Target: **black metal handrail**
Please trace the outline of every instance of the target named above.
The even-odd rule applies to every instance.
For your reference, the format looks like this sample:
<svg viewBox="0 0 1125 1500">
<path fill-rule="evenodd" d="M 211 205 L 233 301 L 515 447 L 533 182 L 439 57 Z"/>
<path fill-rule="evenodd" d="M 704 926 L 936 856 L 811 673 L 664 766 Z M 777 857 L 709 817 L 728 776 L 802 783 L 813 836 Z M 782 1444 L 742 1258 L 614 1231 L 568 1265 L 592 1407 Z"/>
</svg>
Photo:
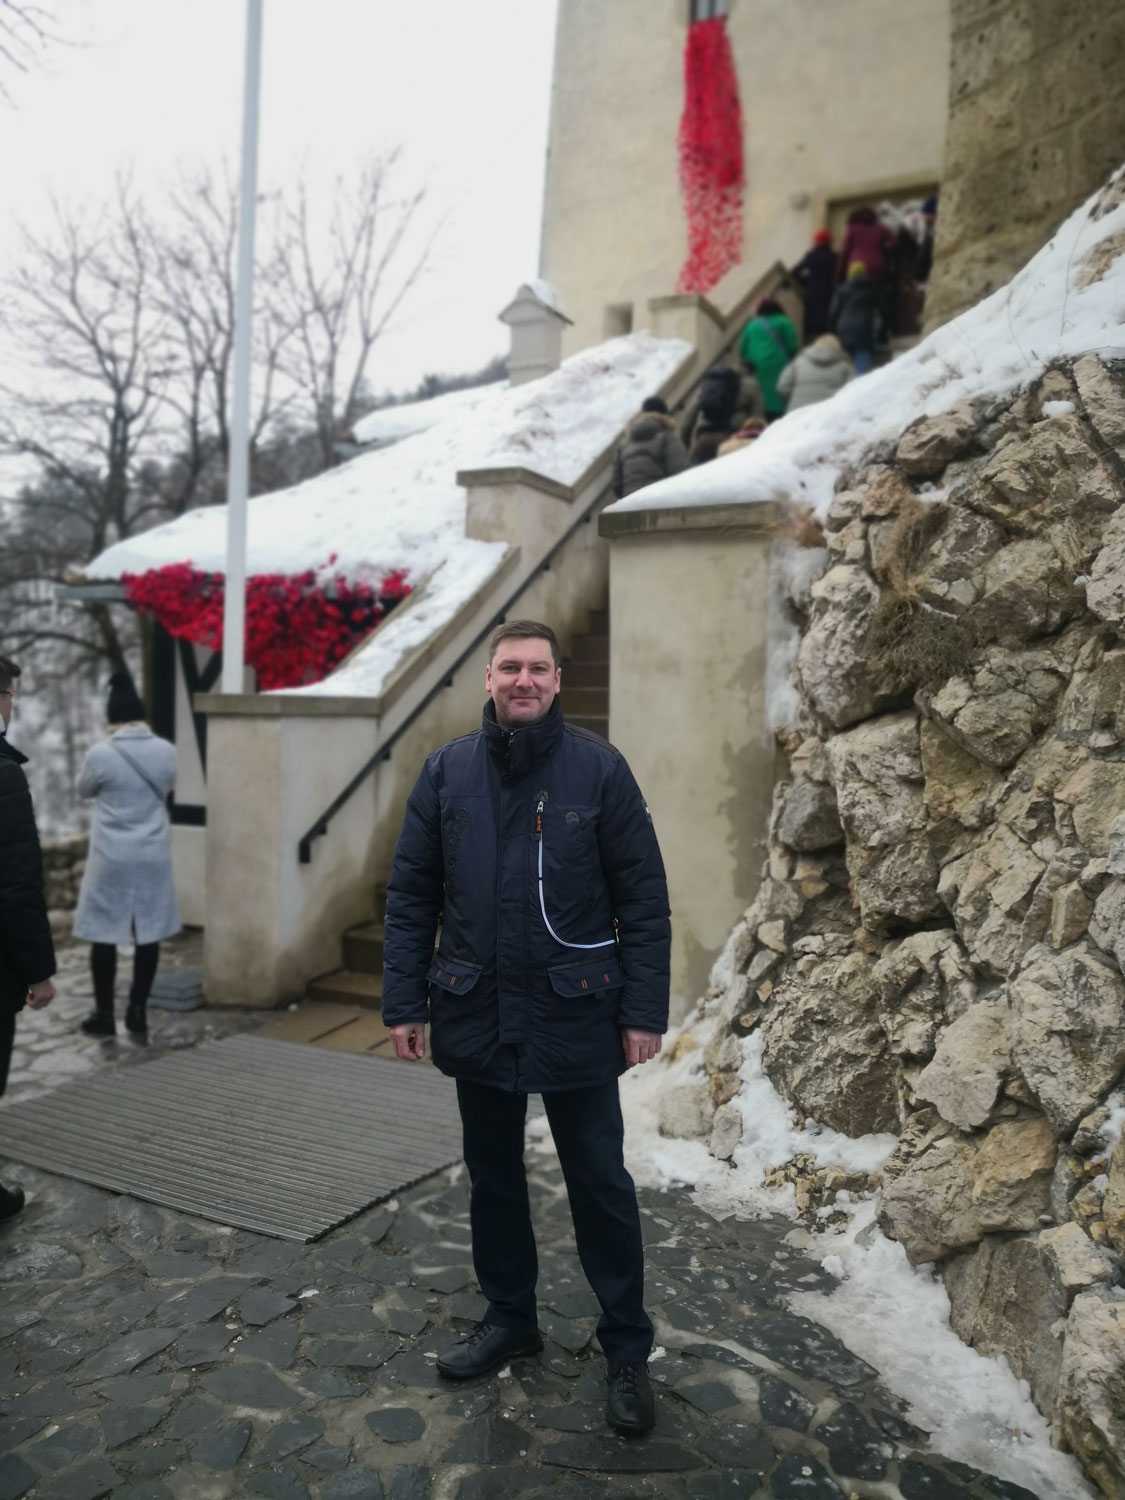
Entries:
<svg viewBox="0 0 1125 1500">
<path fill-rule="evenodd" d="M 543 572 L 549 571 L 553 559 L 583 525 L 589 524 L 596 512 L 612 493 L 612 485 L 606 485 L 582 513 L 543 556 L 535 567 L 475 636 L 444 675 L 425 695 L 397 728 L 380 743 L 369 758 L 327 808 L 300 838 L 297 847 L 299 863 L 311 863 L 312 840 L 327 833 L 329 823 L 373 771 L 379 763 L 388 759 L 394 746 L 436 697 L 453 683 L 456 674 L 496 626 L 504 620 L 521 597 Z"/>
</svg>

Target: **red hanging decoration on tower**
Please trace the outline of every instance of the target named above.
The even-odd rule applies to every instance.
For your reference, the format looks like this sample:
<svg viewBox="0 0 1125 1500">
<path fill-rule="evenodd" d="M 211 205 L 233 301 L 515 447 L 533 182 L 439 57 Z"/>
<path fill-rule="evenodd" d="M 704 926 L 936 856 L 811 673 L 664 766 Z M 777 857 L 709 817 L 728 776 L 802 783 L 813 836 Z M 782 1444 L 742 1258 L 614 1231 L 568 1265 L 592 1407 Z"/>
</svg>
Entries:
<svg viewBox="0 0 1125 1500">
<path fill-rule="evenodd" d="M 736 74 L 725 18 L 720 17 L 694 23 L 688 28 L 685 58 L 685 102 L 679 130 L 680 175 L 688 226 L 688 254 L 675 288 L 678 293 L 707 293 L 742 257 L 744 168 L 742 115 Z"/>
</svg>

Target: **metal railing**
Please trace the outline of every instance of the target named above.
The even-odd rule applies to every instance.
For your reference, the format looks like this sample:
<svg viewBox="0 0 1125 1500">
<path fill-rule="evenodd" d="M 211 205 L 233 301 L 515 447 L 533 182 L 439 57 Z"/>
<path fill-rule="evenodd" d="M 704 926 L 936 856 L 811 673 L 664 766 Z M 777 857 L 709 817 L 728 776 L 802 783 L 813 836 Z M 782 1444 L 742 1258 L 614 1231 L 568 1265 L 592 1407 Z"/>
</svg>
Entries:
<svg viewBox="0 0 1125 1500">
<path fill-rule="evenodd" d="M 369 758 L 332 802 L 299 839 L 297 846 L 298 859 L 301 864 L 311 863 L 313 839 L 326 835 L 329 824 L 381 762 L 389 759 L 394 746 L 435 699 L 452 684 L 457 673 L 479 648 L 497 624 L 505 620 L 513 607 L 536 580 L 549 570 L 554 559 L 584 524 L 588 525 L 601 507 L 612 496 L 612 485 L 606 485 L 587 506 L 583 512 L 555 542 L 526 577 L 477 633 L 449 668 L 396 728 L 378 745 Z"/>
</svg>

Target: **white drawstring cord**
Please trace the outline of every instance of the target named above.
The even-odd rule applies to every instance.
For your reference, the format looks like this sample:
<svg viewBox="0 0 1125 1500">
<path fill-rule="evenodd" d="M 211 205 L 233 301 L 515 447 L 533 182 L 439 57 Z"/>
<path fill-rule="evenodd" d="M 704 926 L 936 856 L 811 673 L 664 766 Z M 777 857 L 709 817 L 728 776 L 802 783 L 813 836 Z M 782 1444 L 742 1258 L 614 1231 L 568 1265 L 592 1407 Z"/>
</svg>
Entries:
<svg viewBox="0 0 1125 1500">
<path fill-rule="evenodd" d="M 573 943 L 560 938 L 551 925 L 546 912 L 544 893 L 543 864 L 543 836 L 540 821 L 537 827 L 538 855 L 538 885 L 540 906 L 544 922 L 550 935 L 563 946 L 586 950 L 616 945 L 616 938 L 594 943 Z M 540 819 L 543 805 L 540 802 L 539 809 Z"/>
</svg>

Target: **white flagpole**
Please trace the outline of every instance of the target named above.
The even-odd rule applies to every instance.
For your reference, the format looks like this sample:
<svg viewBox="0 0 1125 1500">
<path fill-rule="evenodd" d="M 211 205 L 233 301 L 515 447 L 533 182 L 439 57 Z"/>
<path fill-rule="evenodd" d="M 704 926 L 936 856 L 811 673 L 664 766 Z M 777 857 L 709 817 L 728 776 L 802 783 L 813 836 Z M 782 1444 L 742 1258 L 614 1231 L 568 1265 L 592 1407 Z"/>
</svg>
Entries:
<svg viewBox="0 0 1125 1500">
<path fill-rule="evenodd" d="M 246 533 L 249 478 L 249 430 L 255 217 L 257 190 L 257 156 L 263 0 L 247 0 L 246 38 L 234 342 L 234 357 L 228 487 L 228 526 L 224 601 L 222 693 L 243 692 L 245 634 Z"/>
</svg>

